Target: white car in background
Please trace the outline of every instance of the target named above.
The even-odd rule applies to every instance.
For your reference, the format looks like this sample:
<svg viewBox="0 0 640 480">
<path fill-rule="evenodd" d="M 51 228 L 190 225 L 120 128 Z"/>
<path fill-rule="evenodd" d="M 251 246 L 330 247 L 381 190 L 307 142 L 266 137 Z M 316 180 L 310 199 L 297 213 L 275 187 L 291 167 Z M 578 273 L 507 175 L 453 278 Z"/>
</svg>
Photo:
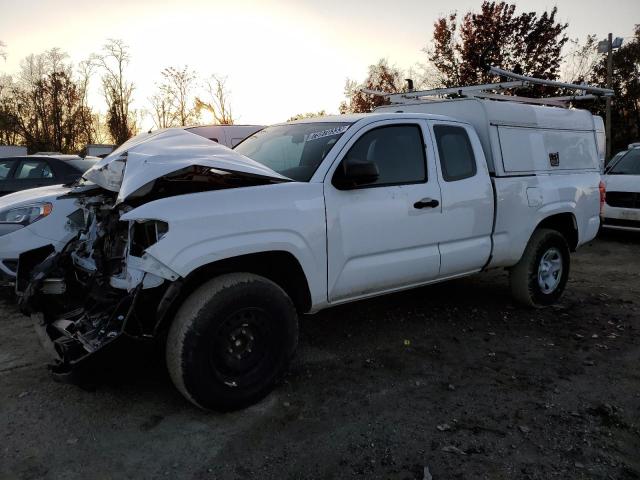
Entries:
<svg viewBox="0 0 640 480">
<path fill-rule="evenodd" d="M 72 224 L 76 220 L 83 224 L 82 211 L 76 206 L 74 198 L 64 197 L 71 189 L 63 184 L 39 188 L 34 188 L 10 194 L 0 198 L 0 286 L 12 286 L 15 282 L 18 266 L 18 259 L 21 253 L 35 249 L 47 249 L 51 251 L 59 251 L 78 233 Z M 231 148 L 264 127 L 260 125 L 215 125 L 185 128 L 183 129 Z M 149 134 L 143 134 L 135 137 L 138 141 Z M 81 216 L 77 219 L 74 217 L 75 211 Z"/>
<path fill-rule="evenodd" d="M 69 187 L 62 185 L 54 185 L 20 191 L 0 198 L 0 285 L 8 286 L 13 285 L 17 272 L 19 255 L 25 251 L 38 248 L 47 248 L 51 251 L 59 251 L 76 233 L 70 229 L 68 219 L 74 211 L 78 211 L 73 199 L 57 199 L 62 195 L 68 193 Z"/>
<path fill-rule="evenodd" d="M 640 231 L 640 145 L 636 146 L 632 144 L 629 150 L 610 163 L 605 171 L 604 180 L 606 187 L 606 196 L 603 214 L 602 227 L 611 229 Z"/>
</svg>

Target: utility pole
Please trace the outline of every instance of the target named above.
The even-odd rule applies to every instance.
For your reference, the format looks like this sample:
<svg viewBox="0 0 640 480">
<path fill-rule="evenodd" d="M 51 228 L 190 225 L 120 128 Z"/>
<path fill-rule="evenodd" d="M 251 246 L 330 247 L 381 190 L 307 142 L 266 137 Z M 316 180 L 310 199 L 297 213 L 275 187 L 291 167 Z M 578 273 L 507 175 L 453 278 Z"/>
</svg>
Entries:
<svg viewBox="0 0 640 480">
<path fill-rule="evenodd" d="M 614 41 L 613 39 L 612 33 L 609 33 L 607 39 L 600 41 L 597 48 L 598 53 L 607 53 L 607 73 L 606 82 L 607 88 L 612 89 L 613 63 L 613 50 L 621 48 L 623 42 L 623 38 L 617 36 Z M 612 146 L 611 123 L 611 104 L 612 100 L 611 96 L 606 96 L 606 120 L 605 124 L 606 140 L 606 156 L 605 160 L 609 160 L 611 156 Z"/>
<path fill-rule="evenodd" d="M 611 127 L 611 106 L 612 98 L 609 96 L 606 97 L 606 158 L 607 162 L 611 157 L 612 144 Z M 612 87 L 613 55 L 612 38 L 613 40 L 612 33 L 608 33 L 607 50 L 607 88 L 611 89 Z"/>
</svg>

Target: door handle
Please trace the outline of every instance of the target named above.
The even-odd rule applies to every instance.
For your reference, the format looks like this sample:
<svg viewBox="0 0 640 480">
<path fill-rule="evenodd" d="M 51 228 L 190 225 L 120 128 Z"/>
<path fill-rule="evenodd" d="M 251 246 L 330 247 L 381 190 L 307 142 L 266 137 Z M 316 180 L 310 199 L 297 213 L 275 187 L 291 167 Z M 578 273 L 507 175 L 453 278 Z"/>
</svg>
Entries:
<svg viewBox="0 0 640 480">
<path fill-rule="evenodd" d="M 424 198 L 419 201 L 415 203 L 414 204 L 414 208 L 418 209 L 427 208 L 434 208 L 439 206 L 439 201 L 434 199 L 428 198 Z"/>
</svg>

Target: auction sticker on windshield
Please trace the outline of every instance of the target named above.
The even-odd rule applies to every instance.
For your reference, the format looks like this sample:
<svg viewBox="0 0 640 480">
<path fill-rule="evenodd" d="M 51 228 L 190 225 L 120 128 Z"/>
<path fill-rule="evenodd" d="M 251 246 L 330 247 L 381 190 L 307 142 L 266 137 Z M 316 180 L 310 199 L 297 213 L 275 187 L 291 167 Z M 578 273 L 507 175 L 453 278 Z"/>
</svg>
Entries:
<svg viewBox="0 0 640 480">
<path fill-rule="evenodd" d="M 305 142 L 306 142 L 330 136 L 338 135 L 344 133 L 349 127 L 347 124 L 346 126 L 342 126 L 324 130 L 319 132 L 310 133 L 305 136 Z"/>
</svg>

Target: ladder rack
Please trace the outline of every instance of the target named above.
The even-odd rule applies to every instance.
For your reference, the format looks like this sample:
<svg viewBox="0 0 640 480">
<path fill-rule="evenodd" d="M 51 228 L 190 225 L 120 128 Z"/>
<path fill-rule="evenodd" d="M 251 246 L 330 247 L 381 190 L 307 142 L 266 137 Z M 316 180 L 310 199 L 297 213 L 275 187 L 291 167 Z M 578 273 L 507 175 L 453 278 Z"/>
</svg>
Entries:
<svg viewBox="0 0 640 480">
<path fill-rule="evenodd" d="M 471 97 L 495 100 L 546 105 L 553 106 L 566 107 L 569 102 L 580 100 L 590 100 L 601 96 L 610 97 L 614 95 L 614 90 L 582 84 L 574 84 L 525 76 L 491 66 L 489 72 L 496 75 L 513 79 L 509 81 L 457 87 L 441 88 L 418 91 L 412 91 L 401 93 L 390 93 L 367 89 L 360 90 L 364 93 L 388 98 L 391 104 L 405 104 L 418 102 L 448 95 L 458 95 L 462 97 Z M 536 98 L 500 94 L 496 92 L 525 87 L 532 85 L 540 85 L 557 87 L 576 91 L 576 95 Z"/>
</svg>

